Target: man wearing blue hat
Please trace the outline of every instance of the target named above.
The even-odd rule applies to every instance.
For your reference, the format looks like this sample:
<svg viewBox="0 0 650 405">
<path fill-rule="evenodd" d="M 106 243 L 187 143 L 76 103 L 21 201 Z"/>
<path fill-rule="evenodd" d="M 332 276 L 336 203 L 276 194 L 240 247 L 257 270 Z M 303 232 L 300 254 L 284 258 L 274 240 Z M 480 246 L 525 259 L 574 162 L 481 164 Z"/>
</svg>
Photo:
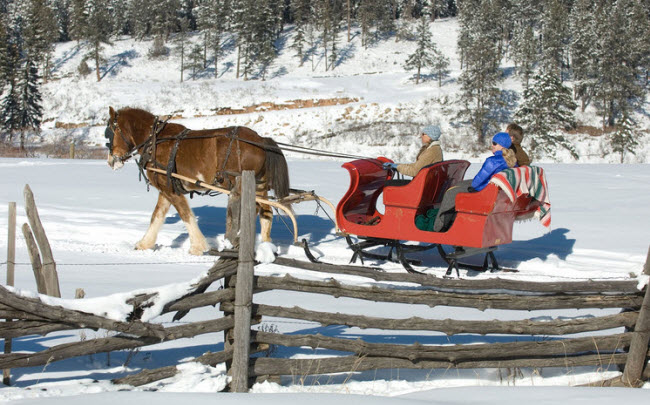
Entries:
<svg viewBox="0 0 650 405">
<path fill-rule="evenodd" d="M 422 129 L 420 137 L 423 145 L 418 153 L 415 163 L 406 164 L 386 163 L 383 165 L 385 169 L 393 169 L 406 176 L 415 177 L 422 168 L 431 164 L 439 162 L 443 160 L 443 155 L 439 140 L 441 135 L 441 131 L 439 126 L 434 124 L 426 126 Z"/>
<path fill-rule="evenodd" d="M 479 191 L 486 187 L 491 177 L 495 174 L 503 170 L 514 167 L 517 162 L 515 154 L 510 148 L 512 142 L 509 134 L 505 132 L 498 132 L 492 139 L 491 151 L 494 155 L 486 159 L 478 173 L 472 180 L 465 180 L 461 182 L 456 186 L 448 189 L 444 196 L 433 227 L 433 232 L 442 232 L 447 231 L 452 224 L 456 215 L 455 208 L 455 200 L 458 193 L 472 192 Z"/>
</svg>

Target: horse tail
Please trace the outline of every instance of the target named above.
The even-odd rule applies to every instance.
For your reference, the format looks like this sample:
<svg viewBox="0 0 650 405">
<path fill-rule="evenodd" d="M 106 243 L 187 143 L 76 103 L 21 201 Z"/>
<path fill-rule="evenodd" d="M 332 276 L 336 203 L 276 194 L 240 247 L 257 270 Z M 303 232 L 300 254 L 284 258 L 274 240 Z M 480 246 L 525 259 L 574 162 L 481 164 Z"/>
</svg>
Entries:
<svg viewBox="0 0 650 405">
<path fill-rule="evenodd" d="M 288 196 L 290 191 L 290 186 L 288 168 L 287 162 L 282 151 L 276 142 L 271 137 L 263 137 L 266 153 L 265 171 L 266 171 L 268 180 L 276 198 L 282 198 Z"/>
</svg>

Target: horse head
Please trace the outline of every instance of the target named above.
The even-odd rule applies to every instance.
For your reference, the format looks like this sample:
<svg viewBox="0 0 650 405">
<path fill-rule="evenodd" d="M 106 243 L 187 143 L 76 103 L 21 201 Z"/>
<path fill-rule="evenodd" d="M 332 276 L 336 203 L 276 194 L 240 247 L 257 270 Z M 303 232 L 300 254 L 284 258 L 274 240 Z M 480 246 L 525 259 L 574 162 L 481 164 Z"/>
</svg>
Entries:
<svg viewBox="0 0 650 405">
<path fill-rule="evenodd" d="M 109 148 L 108 155 L 108 164 L 114 170 L 120 169 L 129 158 L 136 154 L 147 136 L 147 131 L 142 128 L 148 127 L 137 120 L 148 121 L 151 115 L 152 123 L 148 125 L 150 129 L 153 122 L 153 116 L 145 111 L 141 110 L 126 108 L 116 111 L 111 107 L 109 107 L 109 117 L 105 132 L 105 136 L 108 141 L 105 145 Z M 133 114 L 133 112 L 142 112 L 140 115 Z"/>
</svg>

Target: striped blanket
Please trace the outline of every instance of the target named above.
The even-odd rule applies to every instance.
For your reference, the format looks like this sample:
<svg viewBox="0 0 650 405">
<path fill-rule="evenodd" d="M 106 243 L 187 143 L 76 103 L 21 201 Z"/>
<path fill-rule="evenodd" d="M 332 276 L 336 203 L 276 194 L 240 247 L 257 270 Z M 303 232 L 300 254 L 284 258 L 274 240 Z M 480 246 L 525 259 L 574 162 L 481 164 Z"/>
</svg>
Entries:
<svg viewBox="0 0 650 405">
<path fill-rule="evenodd" d="M 490 179 L 490 183 L 494 183 L 506 193 L 510 200 L 514 202 L 516 198 L 524 194 L 527 194 L 534 199 L 542 203 L 535 213 L 535 215 L 545 227 L 550 227 L 551 220 L 550 205 L 550 201 L 548 195 L 548 189 L 543 169 L 535 166 L 524 166 L 504 170 L 496 174 Z"/>
</svg>

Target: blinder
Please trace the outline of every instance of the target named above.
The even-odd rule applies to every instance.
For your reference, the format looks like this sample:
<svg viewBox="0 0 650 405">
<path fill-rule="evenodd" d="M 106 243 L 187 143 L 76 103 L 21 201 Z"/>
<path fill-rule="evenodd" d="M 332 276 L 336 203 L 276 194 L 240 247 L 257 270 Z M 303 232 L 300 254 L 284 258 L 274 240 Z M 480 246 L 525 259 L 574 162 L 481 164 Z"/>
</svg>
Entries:
<svg viewBox="0 0 650 405">
<path fill-rule="evenodd" d="M 111 125 L 111 124 L 110 120 L 106 128 L 104 137 L 109 141 L 105 144 L 108 149 L 109 149 L 109 153 L 112 153 L 113 148 L 113 144 L 115 133 Z"/>
</svg>

